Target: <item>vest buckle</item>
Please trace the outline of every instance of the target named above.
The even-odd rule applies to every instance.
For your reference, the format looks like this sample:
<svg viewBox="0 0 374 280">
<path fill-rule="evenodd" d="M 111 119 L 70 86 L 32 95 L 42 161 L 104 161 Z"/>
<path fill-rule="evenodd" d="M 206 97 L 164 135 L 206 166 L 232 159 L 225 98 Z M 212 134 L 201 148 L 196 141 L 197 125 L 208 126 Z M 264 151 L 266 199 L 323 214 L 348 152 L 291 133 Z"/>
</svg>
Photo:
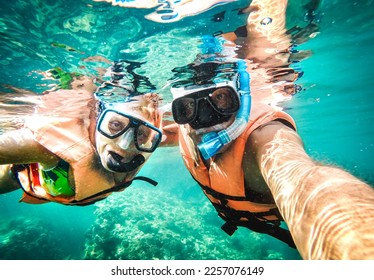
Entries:
<svg viewBox="0 0 374 280">
<path fill-rule="evenodd" d="M 232 236 L 237 229 L 237 225 L 236 227 L 234 224 L 227 222 L 221 226 L 221 229 L 225 232 L 230 236 Z"/>
</svg>

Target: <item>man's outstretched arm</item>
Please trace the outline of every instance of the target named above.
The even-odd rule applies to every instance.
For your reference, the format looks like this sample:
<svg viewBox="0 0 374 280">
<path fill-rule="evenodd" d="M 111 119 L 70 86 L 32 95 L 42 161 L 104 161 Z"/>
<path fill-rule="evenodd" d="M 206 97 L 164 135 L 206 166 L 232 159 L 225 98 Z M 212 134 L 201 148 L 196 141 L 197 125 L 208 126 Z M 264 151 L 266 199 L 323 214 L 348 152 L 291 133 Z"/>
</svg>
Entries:
<svg viewBox="0 0 374 280">
<path fill-rule="evenodd" d="M 302 141 L 295 131 L 278 122 L 274 122 L 256 129 L 251 136 L 249 145 L 254 152 L 261 172 L 271 191 L 278 207 L 293 237 L 298 250 L 304 259 L 374 259 L 374 231 L 372 227 L 374 223 L 374 189 L 350 174 L 338 168 L 315 163 L 305 152 Z"/>
</svg>

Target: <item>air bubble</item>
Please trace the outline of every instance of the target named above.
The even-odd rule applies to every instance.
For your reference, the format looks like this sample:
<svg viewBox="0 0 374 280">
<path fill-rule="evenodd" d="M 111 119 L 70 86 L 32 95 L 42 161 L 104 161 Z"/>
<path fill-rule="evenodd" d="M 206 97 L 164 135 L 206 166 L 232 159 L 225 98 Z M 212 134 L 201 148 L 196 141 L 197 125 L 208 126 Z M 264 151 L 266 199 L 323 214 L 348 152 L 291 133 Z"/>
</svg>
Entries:
<svg viewBox="0 0 374 280">
<path fill-rule="evenodd" d="M 265 18 L 261 20 L 261 25 L 267 25 L 271 23 L 272 23 L 272 18 L 268 17 Z"/>
</svg>

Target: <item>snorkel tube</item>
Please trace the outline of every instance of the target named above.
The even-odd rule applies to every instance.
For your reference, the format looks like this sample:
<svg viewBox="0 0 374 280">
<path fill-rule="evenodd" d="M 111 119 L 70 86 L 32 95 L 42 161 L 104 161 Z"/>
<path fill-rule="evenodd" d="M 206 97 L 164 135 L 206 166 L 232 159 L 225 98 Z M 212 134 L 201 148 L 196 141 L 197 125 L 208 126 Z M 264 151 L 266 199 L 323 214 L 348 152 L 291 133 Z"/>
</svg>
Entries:
<svg viewBox="0 0 374 280">
<path fill-rule="evenodd" d="M 245 60 L 239 60 L 237 63 L 238 67 L 239 83 L 239 87 L 240 101 L 241 105 L 234 122 L 226 129 L 218 132 L 210 132 L 202 136 L 202 142 L 197 145 L 204 159 L 206 160 L 210 158 L 216 154 L 223 146 L 229 143 L 239 137 L 244 131 L 248 122 L 249 118 L 250 110 L 251 106 L 250 83 L 250 78 L 249 74 L 246 70 L 247 66 Z"/>
</svg>

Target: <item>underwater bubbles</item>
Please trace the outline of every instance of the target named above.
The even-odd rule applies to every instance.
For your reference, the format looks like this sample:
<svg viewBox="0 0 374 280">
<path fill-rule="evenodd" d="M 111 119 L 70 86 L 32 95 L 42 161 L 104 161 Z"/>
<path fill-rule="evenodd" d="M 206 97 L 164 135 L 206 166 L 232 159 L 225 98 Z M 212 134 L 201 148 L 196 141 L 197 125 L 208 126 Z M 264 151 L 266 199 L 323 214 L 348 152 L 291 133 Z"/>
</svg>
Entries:
<svg viewBox="0 0 374 280">
<path fill-rule="evenodd" d="M 272 18 L 268 17 L 267 17 L 263 19 L 262 19 L 260 23 L 262 24 L 260 25 L 270 25 L 268 24 L 272 23 Z"/>
</svg>

